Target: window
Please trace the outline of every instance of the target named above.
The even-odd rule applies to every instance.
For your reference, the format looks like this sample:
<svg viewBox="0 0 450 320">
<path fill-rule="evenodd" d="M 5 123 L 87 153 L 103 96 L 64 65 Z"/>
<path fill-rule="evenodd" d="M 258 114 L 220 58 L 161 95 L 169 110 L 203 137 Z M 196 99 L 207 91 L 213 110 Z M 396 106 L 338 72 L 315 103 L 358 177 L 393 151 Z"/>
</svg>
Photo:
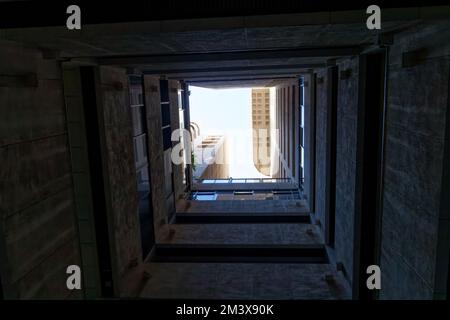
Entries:
<svg viewBox="0 0 450 320">
<path fill-rule="evenodd" d="M 192 200 L 205 201 L 213 201 L 217 199 L 217 194 L 214 192 L 197 192 L 192 195 Z"/>
<path fill-rule="evenodd" d="M 139 206 L 139 217 L 142 251 L 144 260 L 153 246 L 154 242 L 153 225 L 153 209 L 151 197 L 150 168 L 148 158 L 147 133 L 146 113 L 143 96 L 143 87 L 142 76 L 129 76 L 129 91 L 130 105 L 132 116 L 134 153 L 136 176 L 136 180 L 138 192 Z"/>
</svg>

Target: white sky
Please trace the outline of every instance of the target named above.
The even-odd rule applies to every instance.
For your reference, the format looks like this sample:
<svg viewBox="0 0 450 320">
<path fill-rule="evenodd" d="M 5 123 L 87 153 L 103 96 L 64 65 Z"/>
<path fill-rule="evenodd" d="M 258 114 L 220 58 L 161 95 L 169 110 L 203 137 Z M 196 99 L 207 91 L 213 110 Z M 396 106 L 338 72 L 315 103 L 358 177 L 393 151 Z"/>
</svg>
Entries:
<svg viewBox="0 0 450 320">
<path fill-rule="evenodd" d="M 200 133 L 202 136 L 210 134 L 221 134 L 226 135 L 228 144 L 228 156 L 230 163 L 229 171 L 232 178 L 247 178 L 266 177 L 257 170 L 253 164 L 251 102 L 251 88 L 227 89 L 210 89 L 190 86 L 190 118 L 191 122 L 196 122 L 200 128 Z"/>
</svg>

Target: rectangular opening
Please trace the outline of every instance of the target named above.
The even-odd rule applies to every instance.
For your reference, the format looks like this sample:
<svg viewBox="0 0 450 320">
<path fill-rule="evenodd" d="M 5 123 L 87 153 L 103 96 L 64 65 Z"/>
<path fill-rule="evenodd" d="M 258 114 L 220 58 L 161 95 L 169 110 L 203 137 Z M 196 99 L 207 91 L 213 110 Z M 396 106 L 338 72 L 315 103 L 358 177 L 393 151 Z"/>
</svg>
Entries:
<svg viewBox="0 0 450 320">
<path fill-rule="evenodd" d="M 217 194 L 214 192 L 195 192 L 192 196 L 192 200 L 205 201 L 213 201 L 217 199 Z"/>
<path fill-rule="evenodd" d="M 299 100 L 298 109 L 299 107 L 298 120 L 298 124 L 299 128 L 298 133 L 299 134 L 298 141 L 298 186 L 302 187 L 305 180 L 305 163 L 304 159 L 305 149 L 305 118 L 304 120 L 305 112 L 305 81 L 302 76 L 299 81 L 299 93 L 298 91 Z"/>
<path fill-rule="evenodd" d="M 305 125 L 303 118 L 304 113 L 300 106 L 304 91 L 300 86 L 300 78 L 295 76 L 278 83 L 274 86 L 258 87 L 233 85 L 191 82 L 189 86 L 189 107 L 190 131 L 192 139 L 192 147 L 191 151 L 193 162 L 192 169 L 193 185 L 191 190 L 220 192 L 226 190 L 242 191 L 242 189 L 251 190 L 290 188 L 300 190 L 304 175 L 304 136 L 303 129 Z M 282 200 L 303 199 L 300 195 L 287 194 L 273 195 L 264 198 L 261 194 L 233 193 L 229 195 L 219 194 L 216 200 L 261 200 Z M 269 162 L 264 164 L 260 157 L 260 150 Z M 260 130 L 264 131 L 265 135 L 261 135 Z"/>
<path fill-rule="evenodd" d="M 193 170 L 193 178 L 196 183 L 208 180 L 215 180 L 215 183 L 229 183 L 228 179 L 233 178 L 232 183 L 239 183 L 239 180 L 246 180 L 245 183 L 251 183 L 250 178 L 256 179 L 252 183 L 260 183 L 259 178 L 271 178 L 271 135 L 270 126 L 272 122 L 271 115 L 271 89 L 263 87 L 228 87 L 205 83 L 198 86 L 194 85 L 189 86 L 190 95 L 189 99 L 192 142 L 192 156 L 194 161 Z"/>
<path fill-rule="evenodd" d="M 102 150 L 101 134 L 96 96 L 95 72 L 93 67 L 81 67 L 80 70 L 83 98 L 83 102 L 85 121 L 87 141 L 89 165 L 95 227 L 96 240 L 99 263 L 99 269 L 101 285 L 101 293 L 103 297 L 114 297 L 114 292 L 111 256 L 106 202 L 105 195 L 105 187 L 104 183 Z"/>
</svg>

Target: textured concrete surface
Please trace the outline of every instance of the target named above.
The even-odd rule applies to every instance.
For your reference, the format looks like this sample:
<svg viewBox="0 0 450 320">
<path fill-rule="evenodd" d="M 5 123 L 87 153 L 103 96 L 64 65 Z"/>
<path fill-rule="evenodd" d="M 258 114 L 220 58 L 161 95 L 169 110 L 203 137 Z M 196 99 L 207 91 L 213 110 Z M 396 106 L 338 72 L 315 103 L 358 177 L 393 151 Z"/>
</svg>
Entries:
<svg viewBox="0 0 450 320">
<path fill-rule="evenodd" d="M 167 217 L 164 191 L 165 189 L 164 165 L 163 152 L 162 154 L 163 145 L 161 129 L 162 123 L 160 89 L 158 78 L 145 75 L 144 78 L 144 85 L 146 104 L 148 135 L 148 148 L 150 168 L 150 174 L 152 182 L 152 198 L 155 234 L 159 234 L 159 229 L 166 223 Z"/>
<path fill-rule="evenodd" d="M 320 222 L 323 230 L 325 230 L 324 226 L 325 222 L 325 201 L 326 179 L 326 154 L 327 146 L 326 148 L 327 141 L 326 137 L 327 119 L 327 88 L 328 84 L 327 77 L 327 69 L 320 69 L 317 73 L 316 116 L 316 195 L 315 216 Z"/>
<path fill-rule="evenodd" d="M 321 238 L 316 226 L 308 224 L 292 223 L 284 224 L 194 224 L 166 225 L 168 231 L 158 239 L 156 243 L 181 244 L 259 244 L 263 245 L 290 244 L 321 244 Z"/>
<path fill-rule="evenodd" d="M 268 264 L 260 263 L 256 264 L 242 263 L 233 264 L 227 263 L 149 263 L 146 269 L 150 277 L 140 295 L 141 298 L 192 299 L 271 299 L 275 300 L 282 299 L 286 300 L 303 299 L 348 299 L 342 285 L 342 278 L 331 269 L 329 265 L 323 264 Z M 327 274 L 332 275 L 334 281 L 328 282 L 324 279 Z"/>
<path fill-rule="evenodd" d="M 450 22 L 444 22 L 432 28 L 428 27 L 418 28 L 397 36 L 390 54 L 386 148 L 385 179 L 383 211 L 381 268 L 384 278 L 381 299 L 396 299 L 432 299 L 435 288 L 435 283 L 438 239 L 437 234 L 440 213 L 441 201 L 449 201 L 441 198 L 441 179 L 444 162 L 443 154 L 444 150 L 445 121 L 448 110 L 449 66 L 447 41 L 441 41 L 450 37 Z M 407 68 L 402 68 L 402 53 L 421 48 L 428 48 L 428 54 L 418 64 Z"/>
<path fill-rule="evenodd" d="M 227 200 L 205 201 L 197 201 L 183 200 L 177 202 L 177 212 L 184 213 L 182 212 L 191 213 L 224 213 L 228 212 L 237 213 L 261 213 L 268 212 L 272 213 L 276 212 L 285 213 L 308 213 L 309 211 L 306 202 L 303 200 L 249 200 L 241 201 L 243 200 Z"/>
<path fill-rule="evenodd" d="M 65 118 L 65 112 L 60 65 L 55 61 L 42 59 L 40 51 L 12 44 L 0 43 L 0 76 L 19 77 L 30 73 L 35 74 L 37 81 L 34 87 L 27 85 L 20 87 L 0 86 L 0 164 L 0 245 L 7 250 L 1 253 L 0 262 L 5 296 L 11 298 L 60 299 L 82 297 L 82 291 L 72 296 L 65 286 L 67 265 L 80 264 L 77 230 L 75 220 L 71 169 Z"/>
<path fill-rule="evenodd" d="M 175 80 L 169 80 L 169 90 L 170 110 L 171 126 L 172 132 L 180 128 L 180 109 L 178 97 L 178 91 L 180 87 L 179 82 Z M 173 180 L 174 188 L 175 199 L 179 199 L 184 193 L 183 175 L 184 175 L 183 170 L 184 170 L 182 165 L 176 165 L 172 163 Z M 173 145 L 177 144 L 176 140 Z"/>
<path fill-rule="evenodd" d="M 81 128 L 85 128 L 85 110 L 83 104 L 83 95 L 81 83 L 81 75 L 80 68 L 76 67 L 68 67 L 66 64 L 63 68 L 64 90 L 64 94 L 66 109 L 72 172 L 74 184 L 73 189 L 75 208 L 75 214 L 78 224 L 81 259 L 84 292 L 87 299 L 100 297 L 101 292 L 98 255 L 95 231 L 95 227 L 94 206 L 92 201 L 93 193 L 90 182 L 91 178 L 90 165 L 88 159 L 88 143 L 87 132 Z"/>
<path fill-rule="evenodd" d="M 355 192 L 356 162 L 357 128 L 358 92 L 358 82 L 359 74 L 358 65 L 359 59 L 356 57 L 351 59 L 347 59 L 338 63 L 339 70 L 351 70 L 351 76 L 346 79 L 338 79 L 338 86 L 337 117 L 337 130 L 336 179 L 336 203 L 335 212 L 336 216 L 335 235 L 335 249 L 336 261 L 342 263 L 346 274 L 350 282 L 352 281 L 353 263 L 354 221 Z"/>
<path fill-rule="evenodd" d="M 275 177 L 290 178 L 294 181 L 299 181 L 298 169 L 299 155 L 295 146 L 298 145 L 299 130 L 299 126 L 293 124 L 298 124 L 299 110 L 298 106 L 299 104 L 298 85 L 298 81 L 285 81 L 276 87 L 275 108 L 275 117 L 276 121 L 275 128 L 279 130 L 275 142 L 275 152 L 278 152 L 279 163 L 278 168 L 278 172 L 273 173 Z"/>
<path fill-rule="evenodd" d="M 124 69 L 108 67 L 99 67 L 98 72 L 99 81 L 98 85 L 100 89 L 97 93 L 100 97 L 101 104 L 100 108 L 101 112 L 100 120 L 104 126 L 104 131 L 102 135 L 105 151 L 103 155 L 104 166 L 108 170 L 105 182 L 107 207 L 109 211 L 109 227 L 113 235 L 112 261 L 118 288 L 120 294 L 127 292 L 128 282 L 124 280 L 127 274 L 141 261 L 142 253 L 139 236 L 138 199 L 134 155 L 132 140 L 132 129 L 131 112 L 129 103 L 128 78 Z M 114 87 L 118 83 L 122 83 L 122 89 L 117 91 Z"/>
<path fill-rule="evenodd" d="M 358 20 L 345 24 L 345 17 L 339 16 L 335 13 L 324 12 L 320 17 L 316 14 L 300 16 L 288 16 L 287 20 L 279 16 L 265 16 L 232 18 L 222 22 L 218 19 L 183 20 L 156 22 L 143 22 L 128 24 L 119 24 L 87 25 L 83 27 L 83 32 L 74 32 L 61 27 L 37 28 L 4 30 L 3 37 L 7 39 L 44 44 L 48 48 L 63 50 L 63 56 L 97 56 L 120 55 L 163 54 L 220 51 L 235 51 L 253 49 L 284 48 L 295 47 L 319 47 L 325 45 L 344 46 L 350 43 L 362 44 L 375 42 L 376 33 L 367 32 L 366 24 L 354 23 L 365 19 L 360 11 L 357 15 Z M 387 32 L 403 27 L 407 22 L 399 22 L 384 21 L 383 30 Z M 403 13 L 400 20 L 406 18 Z M 332 18 L 332 14 L 337 15 Z"/>
</svg>

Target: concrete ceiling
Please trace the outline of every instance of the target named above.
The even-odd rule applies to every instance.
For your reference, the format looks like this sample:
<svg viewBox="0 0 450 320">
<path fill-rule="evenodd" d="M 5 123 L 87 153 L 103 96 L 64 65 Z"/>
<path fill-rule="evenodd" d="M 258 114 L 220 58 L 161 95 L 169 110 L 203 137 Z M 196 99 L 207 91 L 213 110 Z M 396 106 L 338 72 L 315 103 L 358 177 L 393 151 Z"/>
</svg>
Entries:
<svg viewBox="0 0 450 320">
<path fill-rule="evenodd" d="M 309 69 L 325 65 L 329 60 L 356 54 L 365 47 L 376 44 L 380 35 L 392 34 L 428 19 L 440 18 L 443 11 L 448 14 L 450 6 L 427 11 L 423 8 L 387 9 L 383 11 L 383 22 L 381 31 L 367 29 L 365 24 L 366 14 L 362 11 L 334 12 L 265 16 L 240 17 L 123 23 L 83 26 L 81 31 L 70 31 L 63 27 L 28 28 L 16 29 L 0 29 L 0 39 L 24 42 L 44 49 L 63 59 L 69 59 L 138 69 L 148 74 L 163 75 L 169 78 L 182 79 L 198 83 L 215 82 L 211 87 L 237 78 L 244 85 L 257 84 L 262 87 L 270 84 L 269 78 L 294 77 Z"/>
<path fill-rule="evenodd" d="M 121 32 L 119 26 L 85 26 L 89 30 L 78 32 L 56 27 L 21 29 L 6 29 L 2 31 L 2 39 L 22 41 L 53 50 L 60 51 L 61 57 L 97 57 L 155 55 L 222 52 L 312 47 L 347 46 L 364 45 L 374 43 L 380 31 L 367 30 L 364 19 L 361 23 L 313 25 L 284 26 L 222 29 L 168 32 L 148 32 L 142 24 L 133 32 Z M 383 33 L 395 31 L 411 24 L 411 21 L 399 21 L 397 22 L 386 22 L 383 26 Z"/>
</svg>

